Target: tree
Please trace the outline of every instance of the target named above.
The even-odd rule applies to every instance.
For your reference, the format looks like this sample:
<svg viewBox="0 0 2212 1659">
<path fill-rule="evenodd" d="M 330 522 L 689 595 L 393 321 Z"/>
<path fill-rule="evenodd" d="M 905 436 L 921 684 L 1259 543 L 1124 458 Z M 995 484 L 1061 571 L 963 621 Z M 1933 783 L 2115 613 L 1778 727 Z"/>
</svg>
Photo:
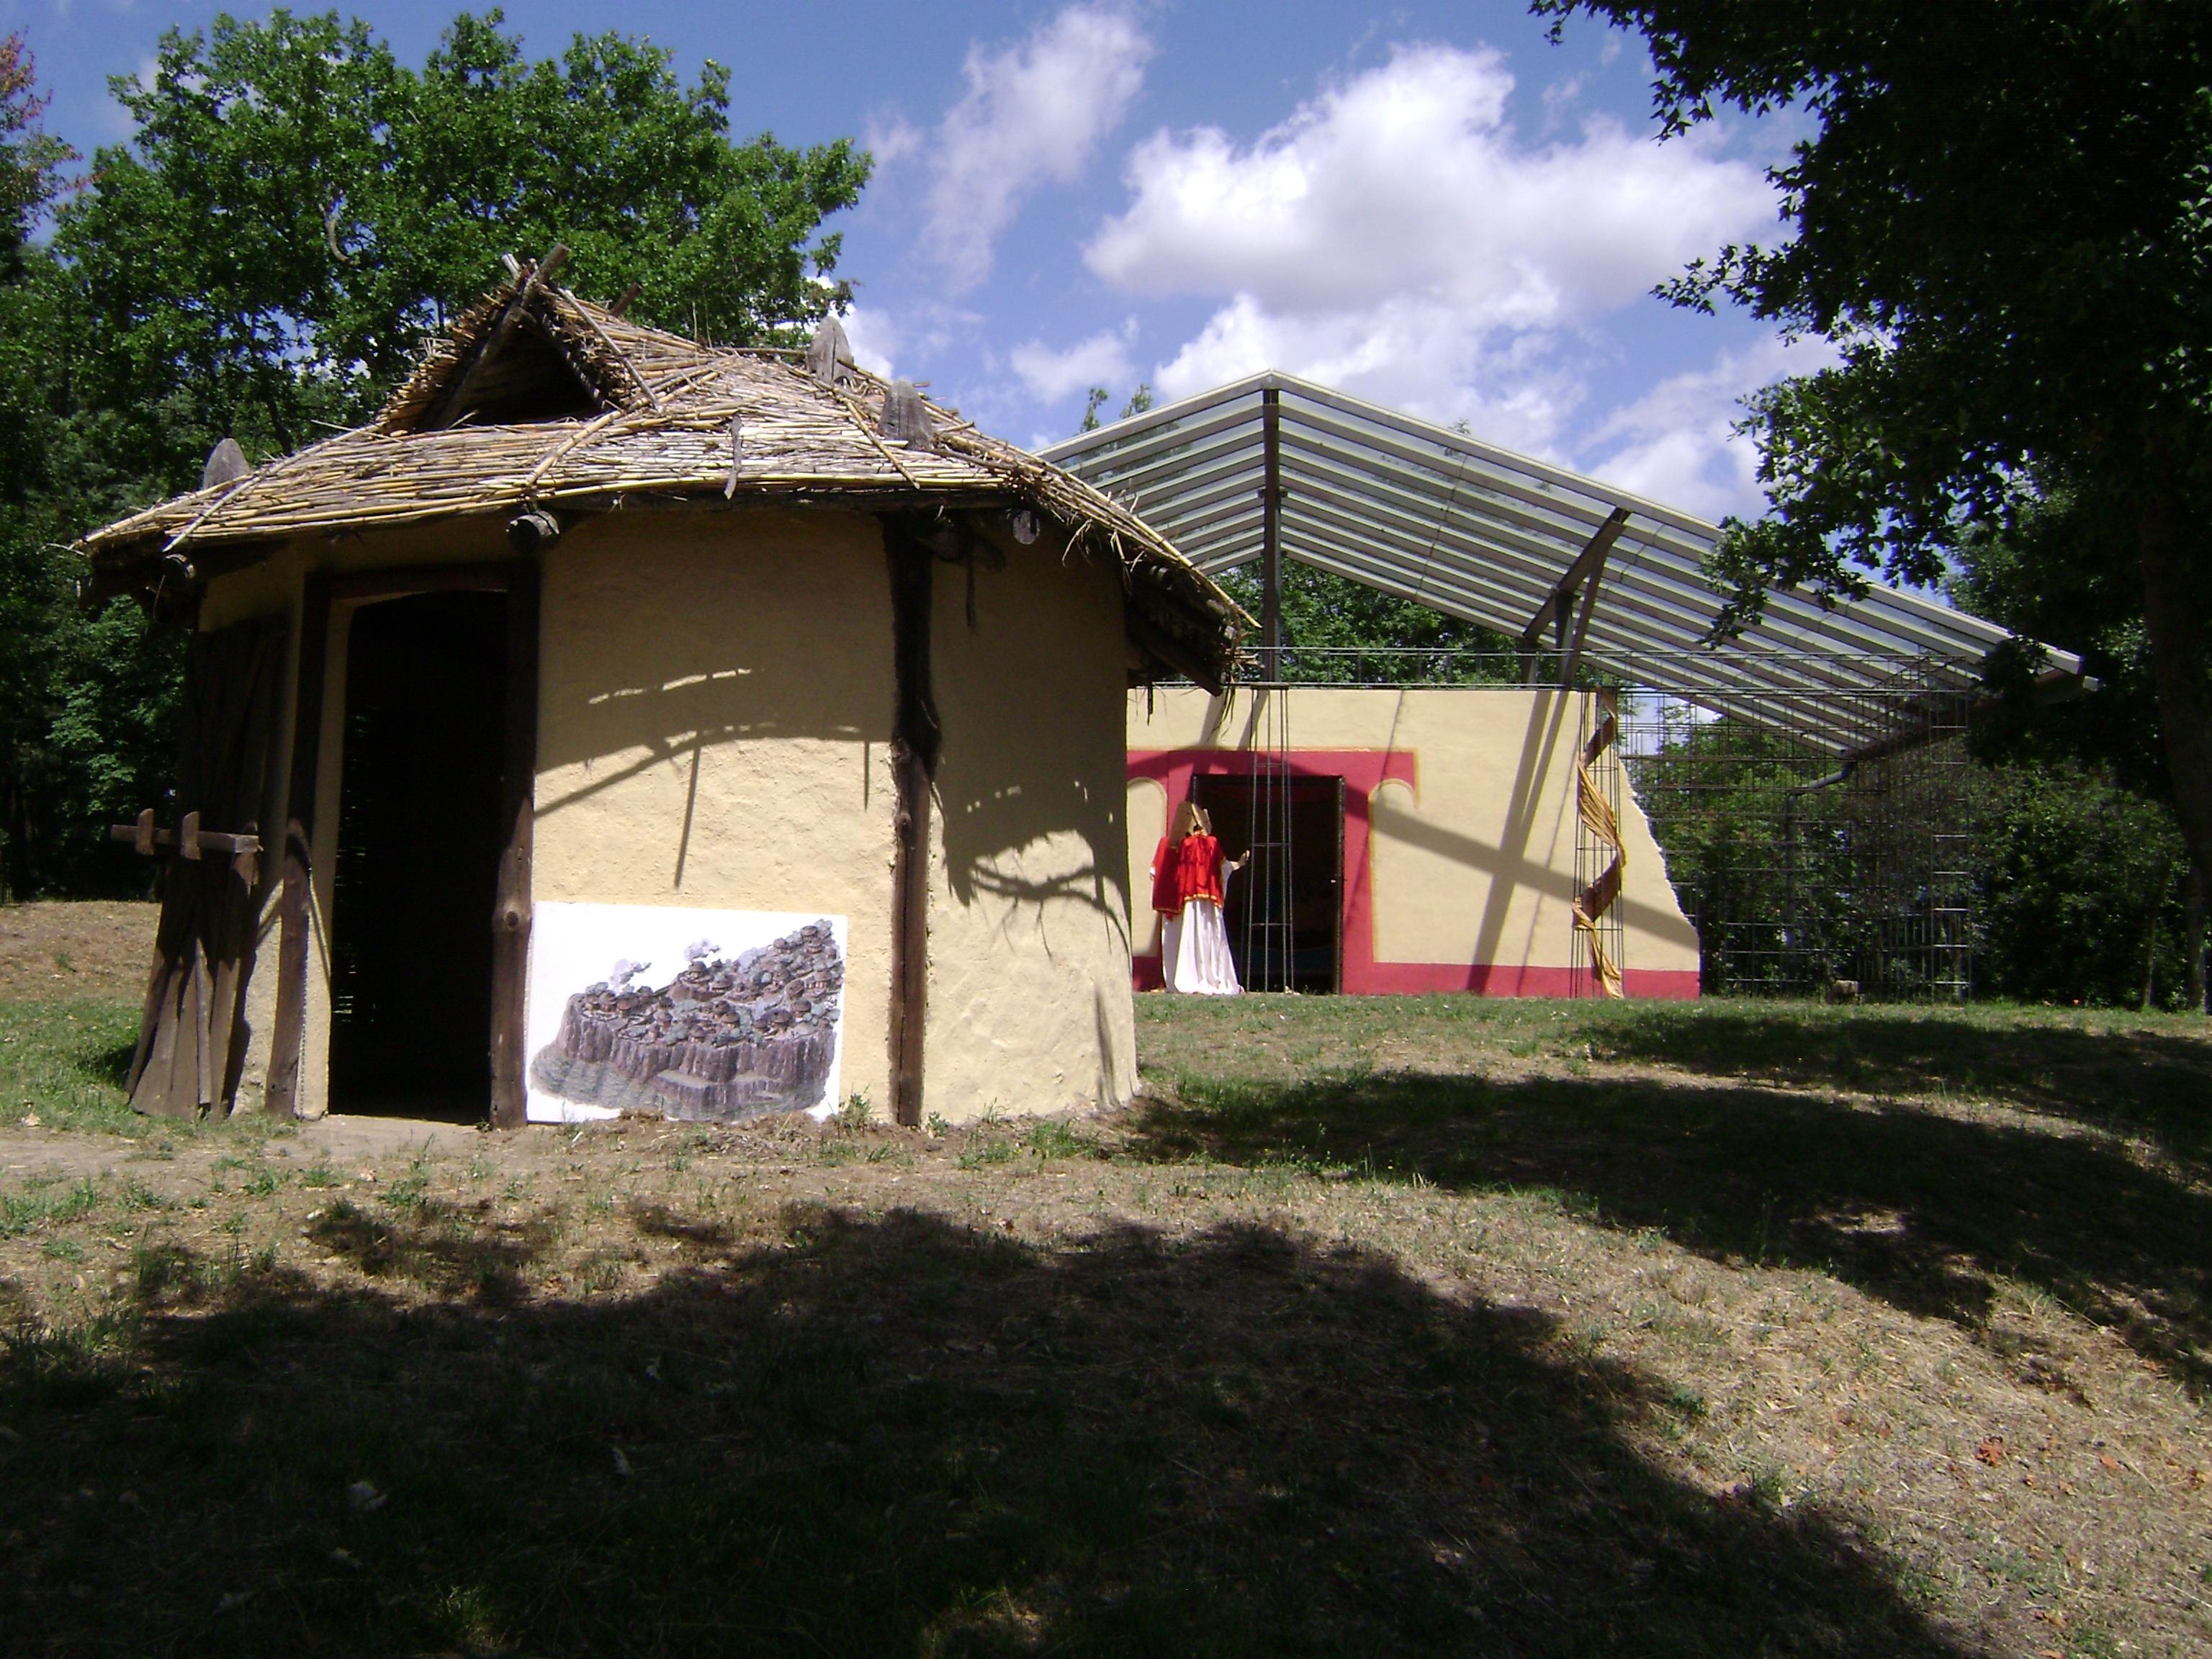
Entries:
<svg viewBox="0 0 2212 1659">
<path fill-rule="evenodd" d="M 2171 878 L 2183 853 L 2172 817 L 2160 804 L 2069 762 L 1996 768 L 1978 843 L 1978 909 L 1983 933 L 1977 984 L 1996 994 L 2049 1001 L 2188 1007 L 2187 926 Z"/>
<path fill-rule="evenodd" d="M 1725 298 L 1795 334 L 1826 336 L 1841 354 L 1836 367 L 1773 386 L 1750 401 L 1772 513 L 1756 524 L 1730 523 L 1715 562 L 1735 624 L 1755 614 L 1770 586 L 1847 593 L 1873 572 L 1905 581 L 1937 581 L 1972 541 L 2060 503 L 2097 532 L 2044 550 L 2077 583 L 2117 552 L 2142 637 L 2166 774 L 2189 857 L 2201 879 L 2212 872 L 2212 554 L 2197 530 L 2212 501 L 2212 15 L 2199 8 L 2096 0 L 1982 0 L 1942 6 L 1892 0 L 1534 0 L 1558 21 L 1583 10 L 1644 33 L 1656 68 L 1655 106 L 1668 137 L 1711 120 L 1723 105 L 1756 113 L 1798 107 L 1813 129 L 1773 174 L 1793 235 L 1773 246 L 1729 247 L 1669 288 L 1677 302 L 1704 309 Z"/>
<path fill-rule="evenodd" d="M 38 94 L 33 62 L 19 32 L 0 39 L 0 279 L 17 274 L 21 251 L 30 234 L 34 217 L 59 191 L 59 167 L 76 156 L 63 142 L 40 131 L 39 123 L 47 100 Z"/>
<path fill-rule="evenodd" d="M 222 435 L 277 452 L 298 446 L 320 422 L 360 420 L 406 371 L 428 334 L 500 277 L 501 254 L 538 255 L 558 241 L 573 250 L 563 281 L 609 302 L 635 284 L 635 316 L 729 344 L 784 337 L 836 305 L 837 236 L 818 234 L 823 219 L 856 200 L 869 164 L 847 141 L 794 151 L 765 136 L 740 145 L 728 140 L 728 70 L 709 62 L 695 87 L 679 86 L 665 51 L 613 34 L 577 38 L 560 59 L 530 63 L 497 13 L 457 17 L 419 72 L 405 68 L 362 21 L 276 11 L 264 23 L 220 18 L 209 34 L 165 34 L 150 80 L 114 84 L 137 127 L 131 143 L 95 155 L 91 187 L 60 216 L 56 250 L 76 274 L 102 341 L 100 399 L 112 408 L 153 410 L 139 462 L 173 484 Z"/>
<path fill-rule="evenodd" d="M 27 240 L 36 211 L 58 195 L 64 151 L 36 133 L 37 97 L 19 40 L 0 49 L 0 891 L 101 890 L 141 873 L 100 848 L 100 824 L 163 799 L 179 653 L 125 600 L 88 612 L 76 602 L 81 568 L 65 544 L 95 524 L 198 483 L 202 461 L 220 438 L 235 435 L 256 459 L 367 416 L 407 371 L 430 331 L 501 276 L 501 254 L 572 248 L 562 280 L 606 301 L 636 286 L 630 315 L 728 343 L 785 340 L 845 299 L 824 219 L 858 198 L 870 161 L 846 141 L 801 149 L 729 137 L 728 71 L 711 64 L 687 89 L 660 49 L 612 34 L 577 38 L 559 58 L 532 63 L 495 13 L 457 17 L 419 71 L 400 64 L 362 22 L 278 11 L 259 23 L 219 18 L 208 34 L 169 33 L 147 78 L 115 85 L 136 125 L 128 143 L 100 150 L 43 246 Z"/>
<path fill-rule="evenodd" d="M 1286 559 L 1282 566 L 1279 617 L 1284 646 L 1300 682 L 1346 684 L 1517 682 L 1521 672 L 1515 641 L 1492 629 L 1304 563 Z M 1224 588 L 1254 617 L 1262 609 L 1259 567 L 1255 561 L 1220 574 Z"/>
</svg>

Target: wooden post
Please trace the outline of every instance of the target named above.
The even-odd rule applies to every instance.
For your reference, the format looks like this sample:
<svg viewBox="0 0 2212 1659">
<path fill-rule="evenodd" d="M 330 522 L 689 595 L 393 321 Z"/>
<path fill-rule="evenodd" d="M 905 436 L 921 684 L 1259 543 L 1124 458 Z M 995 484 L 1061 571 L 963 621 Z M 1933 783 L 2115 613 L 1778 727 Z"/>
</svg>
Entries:
<svg viewBox="0 0 2212 1659">
<path fill-rule="evenodd" d="M 893 1120 L 913 1127 L 921 1122 L 924 1087 L 923 1045 L 927 1016 L 928 881 L 933 780 L 941 744 L 941 728 L 933 697 L 930 655 L 933 594 L 933 554 L 912 529 L 896 519 L 885 518 L 884 527 L 891 588 L 896 698 L 890 749 L 896 787 L 890 1037 Z"/>
<path fill-rule="evenodd" d="M 331 610 L 330 578 L 316 570 L 305 577 L 295 701 L 294 726 L 283 837 L 276 997 L 264 1110 L 274 1115 L 297 1116 L 303 1055 L 309 947 L 313 911 L 312 848 L 319 770 L 319 744 Z"/>
<path fill-rule="evenodd" d="M 532 866 L 538 703 L 539 568 L 533 561 L 517 564 L 507 586 L 506 698 L 501 814 L 507 835 L 499 863 L 493 925 L 495 933 L 490 1041 L 490 1121 L 495 1128 L 520 1127 L 526 1120 L 525 996 L 532 924 Z"/>
<path fill-rule="evenodd" d="M 1519 647 L 1522 661 L 1524 685 L 1534 686 L 1537 676 L 1537 658 L 1546 623 L 1553 623 L 1556 651 L 1563 655 L 1567 650 L 1568 617 L 1582 599 L 1587 619 L 1587 599 L 1597 590 L 1611 550 L 1631 517 L 1626 508 L 1615 507 L 1594 533 L 1522 630 Z"/>
</svg>

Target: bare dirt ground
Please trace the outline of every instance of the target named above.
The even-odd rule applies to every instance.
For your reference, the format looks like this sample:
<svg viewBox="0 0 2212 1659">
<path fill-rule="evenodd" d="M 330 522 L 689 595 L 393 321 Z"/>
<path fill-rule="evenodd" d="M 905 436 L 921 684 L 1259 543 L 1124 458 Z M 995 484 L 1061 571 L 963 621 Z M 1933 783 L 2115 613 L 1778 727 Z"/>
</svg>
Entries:
<svg viewBox="0 0 2212 1659">
<path fill-rule="evenodd" d="M 155 904 L 118 902 L 75 902 L 0 905 L 0 1000 L 87 996 L 137 996 L 143 994 L 148 980 L 158 916 Z"/>
<path fill-rule="evenodd" d="M 1139 1018 L 1149 1097 L 1110 1121 L 992 1121 L 933 1137 L 850 1121 L 720 1129 L 640 1122 L 503 1135 L 395 1120 L 173 1127 L 112 1115 L 127 1002 L 0 1009 L 0 1626 L 22 1652 L 1888 1654 L 2046 1658 L 2212 1653 L 2212 1048 L 2200 1023 L 2014 1010 L 1845 1012 L 1729 1003 L 1682 1009 L 1247 998 L 1234 1006 L 1146 999 Z"/>
</svg>

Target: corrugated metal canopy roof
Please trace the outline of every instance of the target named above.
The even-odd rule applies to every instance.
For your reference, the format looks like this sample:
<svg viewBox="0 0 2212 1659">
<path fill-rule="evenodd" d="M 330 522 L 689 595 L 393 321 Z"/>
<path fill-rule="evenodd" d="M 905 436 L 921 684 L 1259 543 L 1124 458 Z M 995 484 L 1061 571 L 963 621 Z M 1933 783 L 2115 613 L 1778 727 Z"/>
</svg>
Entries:
<svg viewBox="0 0 2212 1659">
<path fill-rule="evenodd" d="M 1267 372 L 1048 447 L 1042 454 L 1130 507 L 1211 575 L 1261 556 L 1265 393 L 1276 392 L 1283 556 L 1518 637 L 1610 517 L 1627 514 L 1607 557 L 1583 648 L 1588 660 L 1631 683 L 1736 709 L 1845 752 L 1894 727 L 1900 686 L 1972 684 L 1990 650 L 2012 636 L 2004 628 L 1920 596 L 1882 587 L 1830 609 L 1797 592 L 1771 592 L 1763 617 L 1735 641 L 1711 650 L 1701 645 L 1723 603 L 1705 578 L 1705 560 L 1721 534 L 1713 524 L 1607 484 L 1278 372 Z M 2053 650 L 2049 667 L 2078 675 L 2079 659 Z"/>
</svg>

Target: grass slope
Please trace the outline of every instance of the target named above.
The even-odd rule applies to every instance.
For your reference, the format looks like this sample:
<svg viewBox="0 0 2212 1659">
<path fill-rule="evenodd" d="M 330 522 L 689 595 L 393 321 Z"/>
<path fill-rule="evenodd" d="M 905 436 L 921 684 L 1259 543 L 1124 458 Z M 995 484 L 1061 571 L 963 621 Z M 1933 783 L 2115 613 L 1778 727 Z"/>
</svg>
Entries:
<svg viewBox="0 0 2212 1659">
<path fill-rule="evenodd" d="M 337 1158 L 325 1129 L 125 1125 L 113 1067 L 130 1008 L 0 1009 L 0 1079 L 41 1126 L 1 1132 L 0 1627 L 22 1653 L 915 1654 L 2197 1654 L 2212 1645 L 2203 1211 L 2212 1048 L 2190 1023 L 2037 1013 L 1252 998 L 1225 1005 L 1145 999 L 1139 1034 L 1152 1100 L 1113 1124 L 994 1123 L 933 1139 L 851 1123 L 728 1132 L 642 1124 Z"/>
</svg>

